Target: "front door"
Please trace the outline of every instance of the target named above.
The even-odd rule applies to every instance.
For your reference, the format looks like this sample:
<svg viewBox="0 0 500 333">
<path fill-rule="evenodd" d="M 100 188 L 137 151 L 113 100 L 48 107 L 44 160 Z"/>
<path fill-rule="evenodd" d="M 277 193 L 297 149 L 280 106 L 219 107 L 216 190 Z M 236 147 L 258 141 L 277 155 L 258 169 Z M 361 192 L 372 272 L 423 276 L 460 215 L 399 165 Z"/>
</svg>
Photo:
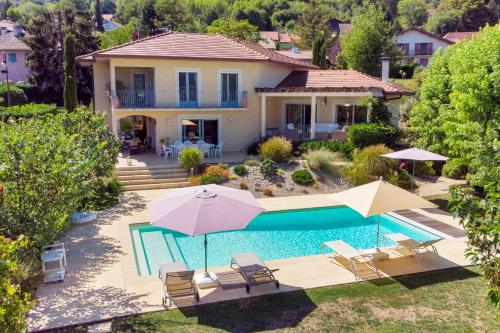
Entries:
<svg viewBox="0 0 500 333">
<path fill-rule="evenodd" d="M 183 141 L 191 141 L 195 144 L 198 140 L 202 140 L 210 144 L 218 144 L 218 120 L 194 119 L 182 119 L 182 131 Z"/>
</svg>

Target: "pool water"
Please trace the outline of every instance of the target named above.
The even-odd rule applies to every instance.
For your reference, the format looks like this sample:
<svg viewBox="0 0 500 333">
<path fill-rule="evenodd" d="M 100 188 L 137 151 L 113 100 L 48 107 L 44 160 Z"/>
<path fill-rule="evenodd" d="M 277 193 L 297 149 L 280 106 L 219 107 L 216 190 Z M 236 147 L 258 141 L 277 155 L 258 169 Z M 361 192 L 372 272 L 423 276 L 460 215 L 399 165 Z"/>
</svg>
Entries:
<svg viewBox="0 0 500 333">
<path fill-rule="evenodd" d="M 265 260 L 296 257 L 320 254 L 322 242 L 334 240 L 343 240 L 355 248 L 364 249 L 376 247 L 377 216 L 365 218 L 351 208 L 345 207 L 329 207 L 301 210 L 294 210 L 262 213 L 252 220 L 245 230 L 221 232 L 208 235 L 208 267 L 229 265 L 232 252 L 253 252 Z M 148 225 L 139 225 L 130 227 L 139 275 L 155 275 L 162 263 L 184 262 L 189 269 L 204 268 L 204 255 L 203 236 L 192 237 L 165 229 Z M 402 233 L 416 240 L 422 241 L 439 238 L 435 235 L 388 215 L 382 215 L 381 219 L 380 238 L 383 234 Z M 392 241 L 386 241 L 385 246 L 395 245 Z"/>
</svg>

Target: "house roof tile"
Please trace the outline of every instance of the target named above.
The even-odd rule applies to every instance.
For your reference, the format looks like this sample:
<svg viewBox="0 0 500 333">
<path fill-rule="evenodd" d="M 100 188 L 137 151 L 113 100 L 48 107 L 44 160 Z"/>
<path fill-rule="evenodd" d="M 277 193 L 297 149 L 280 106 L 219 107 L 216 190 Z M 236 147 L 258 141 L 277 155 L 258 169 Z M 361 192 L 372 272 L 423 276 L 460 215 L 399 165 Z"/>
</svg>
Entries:
<svg viewBox="0 0 500 333">
<path fill-rule="evenodd" d="M 444 34 L 444 38 L 453 42 L 458 42 L 464 39 L 468 39 L 474 37 L 474 36 L 479 33 L 477 31 L 474 31 L 470 32 L 450 32 L 445 35 Z"/>
<path fill-rule="evenodd" d="M 98 58 L 113 58 L 117 57 L 142 58 L 185 59 L 202 60 L 223 60 L 246 61 L 256 61 L 277 63 L 299 68 L 318 68 L 315 66 L 307 63 L 263 48 L 257 45 L 238 40 L 234 40 L 220 35 L 189 33 L 172 33 L 170 32 L 161 34 L 96 52 L 78 57 L 79 61 L 91 61 L 93 57 Z"/>
<path fill-rule="evenodd" d="M 15 37 L 13 33 L 10 32 L 5 34 L 0 35 L 0 50 L 11 51 L 31 51 L 30 47 L 26 44 L 20 39 Z"/>
<path fill-rule="evenodd" d="M 427 31 L 421 28 L 417 27 L 410 27 L 406 29 L 399 32 L 398 35 L 401 35 L 409 31 L 416 31 L 420 33 L 424 34 L 430 37 L 440 40 L 449 44 L 453 44 L 454 42 L 446 38 Z"/>
</svg>

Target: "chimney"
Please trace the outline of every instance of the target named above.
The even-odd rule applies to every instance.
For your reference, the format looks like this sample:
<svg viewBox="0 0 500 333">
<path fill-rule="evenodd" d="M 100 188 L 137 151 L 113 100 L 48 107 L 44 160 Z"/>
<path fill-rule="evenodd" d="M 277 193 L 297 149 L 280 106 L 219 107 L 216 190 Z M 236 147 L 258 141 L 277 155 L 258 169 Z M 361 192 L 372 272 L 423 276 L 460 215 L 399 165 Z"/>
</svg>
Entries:
<svg viewBox="0 0 500 333">
<path fill-rule="evenodd" d="M 135 41 L 139 39 L 140 37 L 139 38 L 139 33 L 137 32 L 133 32 L 131 36 L 131 41 Z"/>
<path fill-rule="evenodd" d="M 13 27 L 14 35 L 17 39 L 18 38 L 22 35 L 22 30 L 21 26 L 17 25 L 16 25 Z"/>
<path fill-rule="evenodd" d="M 383 57 L 382 60 L 382 68 L 381 79 L 384 83 L 388 83 L 389 79 L 389 58 L 385 57 Z"/>
</svg>

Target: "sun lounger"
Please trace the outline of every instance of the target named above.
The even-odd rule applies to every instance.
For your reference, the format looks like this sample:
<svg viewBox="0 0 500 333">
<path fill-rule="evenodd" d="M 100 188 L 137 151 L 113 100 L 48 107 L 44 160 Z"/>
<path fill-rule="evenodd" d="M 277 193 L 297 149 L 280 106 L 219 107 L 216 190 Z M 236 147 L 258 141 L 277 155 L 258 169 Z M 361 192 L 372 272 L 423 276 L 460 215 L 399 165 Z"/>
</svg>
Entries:
<svg viewBox="0 0 500 333">
<path fill-rule="evenodd" d="M 438 254 L 437 250 L 434 245 L 442 239 L 436 239 L 420 242 L 413 239 L 401 233 L 395 233 L 391 234 L 384 235 L 384 238 L 390 239 L 397 243 L 399 248 L 403 248 L 409 251 L 410 253 L 415 254 L 417 261 L 421 265 L 420 256 L 423 252 L 421 251 L 430 252 Z"/>
<path fill-rule="evenodd" d="M 160 280 L 161 278 L 164 295 L 162 299 L 163 305 L 167 306 L 169 302 L 171 304 L 173 298 L 190 297 L 194 297 L 197 303 L 200 299 L 198 289 L 193 279 L 194 275 L 194 270 L 187 270 L 186 266 L 182 263 L 174 263 L 170 264 L 164 264 L 160 266 L 159 273 Z"/>
<path fill-rule="evenodd" d="M 232 255 L 231 264 L 231 268 L 239 272 L 241 276 L 245 279 L 246 283 L 245 287 L 247 293 L 250 293 L 250 285 L 257 285 L 265 283 L 274 283 L 277 289 L 279 286 L 279 281 L 274 277 L 273 273 L 279 269 L 270 270 L 264 262 L 257 256 L 253 253 L 238 253 Z"/>
<path fill-rule="evenodd" d="M 322 251 L 324 255 L 325 246 L 334 251 L 336 255 L 343 257 L 348 260 L 351 266 L 352 271 L 357 281 L 358 275 L 356 267 L 356 261 L 365 264 L 369 264 L 370 269 L 374 270 L 378 276 L 381 276 L 375 263 L 375 259 L 378 253 L 365 253 L 352 247 L 348 244 L 342 240 L 338 240 L 334 241 L 330 241 L 322 243 Z"/>
</svg>

